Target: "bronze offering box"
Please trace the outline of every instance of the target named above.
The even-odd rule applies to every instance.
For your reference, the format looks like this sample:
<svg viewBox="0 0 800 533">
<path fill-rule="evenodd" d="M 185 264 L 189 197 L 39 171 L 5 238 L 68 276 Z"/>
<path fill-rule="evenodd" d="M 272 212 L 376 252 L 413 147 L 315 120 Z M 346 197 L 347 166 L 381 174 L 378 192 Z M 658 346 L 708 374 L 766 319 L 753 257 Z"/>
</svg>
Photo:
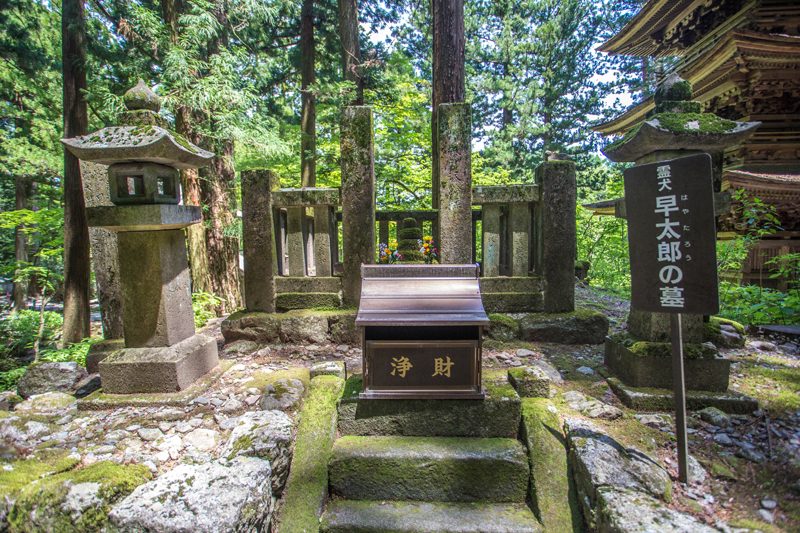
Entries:
<svg viewBox="0 0 800 533">
<path fill-rule="evenodd" d="M 482 332 L 490 323 L 482 304 L 479 283 L 478 265 L 409 265 L 362 265 L 362 290 L 356 325 L 361 329 L 364 377 L 364 389 L 360 395 L 361 399 L 484 399 L 481 383 Z"/>
</svg>

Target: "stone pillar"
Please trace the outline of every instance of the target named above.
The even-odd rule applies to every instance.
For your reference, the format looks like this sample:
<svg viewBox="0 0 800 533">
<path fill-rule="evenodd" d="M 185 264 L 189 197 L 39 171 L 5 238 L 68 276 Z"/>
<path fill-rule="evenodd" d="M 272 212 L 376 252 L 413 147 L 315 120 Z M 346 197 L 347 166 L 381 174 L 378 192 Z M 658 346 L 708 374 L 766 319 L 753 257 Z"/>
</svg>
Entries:
<svg viewBox="0 0 800 533">
<path fill-rule="evenodd" d="M 276 178 L 270 170 L 252 170 L 242 172 L 242 204 L 245 306 L 248 311 L 275 312 L 275 286 L 274 277 L 275 257 L 274 228 L 272 212 L 272 183 Z"/>
<path fill-rule="evenodd" d="M 471 232 L 471 110 L 468 103 L 446 103 L 438 106 L 439 200 L 439 211 L 440 257 L 441 262 L 455 264 L 470 263 L 472 259 Z"/>
<path fill-rule="evenodd" d="M 482 229 L 483 273 L 483 277 L 494 277 L 499 276 L 500 272 L 501 239 L 500 216 L 500 204 L 484 204 L 482 207 Z"/>
<path fill-rule="evenodd" d="M 101 314 L 104 339 L 121 339 L 123 335 L 122 302 L 122 290 L 120 286 L 117 235 L 113 232 L 102 228 L 90 227 L 89 232 L 92 262 Z M 113 205 L 110 199 L 108 169 L 107 165 L 85 161 L 80 161 L 83 180 L 84 194 L 87 208 Z"/>
<path fill-rule="evenodd" d="M 332 215 L 330 206 L 324 205 L 314 206 L 314 260 L 316 269 L 315 276 L 328 277 L 332 276 L 331 237 Z"/>
<path fill-rule="evenodd" d="M 379 233 L 378 242 L 384 244 L 388 245 L 389 239 L 389 224 L 388 220 L 382 220 L 378 222 Z"/>
<path fill-rule="evenodd" d="M 343 109 L 340 136 L 341 152 L 343 247 L 344 262 L 343 267 L 343 300 L 346 306 L 359 305 L 361 289 L 361 265 L 375 263 L 375 191 L 373 123 L 371 106 L 351 106 Z"/>
<path fill-rule="evenodd" d="M 295 277 L 306 277 L 305 246 L 306 246 L 303 233 L 303 219 L 305 215 L 305 207 L 292 206 L 287 208 L 287 242 L 288 264 L 288 275 Z"/>
<path fill-rule="evenodd" d="M 179 229 L 157 231 L 123 231 L 118 235 L 123 297 L 123 319 L 125 346 L 131 348 L 171 346 L 195 334 L 190 287 L 190 278 L 184 233 Z"/>
<path fill-rule="evenodd" d="M 540 223 L 537 240 L 541 249 L 541 273 L 545 284 L 544 299 L 544 312 L 568 312 L 574 310 L 574 287 L 575 283 L 574 266 L 576 258 L 576 172 L 574 162 L 561 160 L 543 162 L 536 170 L 536 179 L 540 192 Z"/>
<path fill-rule="evenodd" d="M 531 214 L 529 204 L 518 202 L 510 203 L 509 210 L 509 229 L 511 236 L 511 258 L 512 276 L 523 277 L 528 275 L 529 271 Z"/>
</svg>

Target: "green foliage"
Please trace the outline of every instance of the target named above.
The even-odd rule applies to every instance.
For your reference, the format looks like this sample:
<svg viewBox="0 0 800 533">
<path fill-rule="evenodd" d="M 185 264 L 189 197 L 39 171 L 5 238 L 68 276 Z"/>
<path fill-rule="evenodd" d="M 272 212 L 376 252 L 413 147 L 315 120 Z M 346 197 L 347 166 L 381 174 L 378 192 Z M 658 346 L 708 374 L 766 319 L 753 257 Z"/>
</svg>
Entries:
<svg viewBox="0 0 800 533">
<path fill-rule="evenodd" d="M 0 349 L 0 353 L 4 353 L 14 357 L 22 357 L 28 350 L 32 349 L 38 334 L 40 315 L 40 311 L 24 310 L 9 315 L 0 320 L 0 338 L 4 339 Z M 54 347 L 60 337 L 63 320 L 59 313 L 48 311 L 44 311 L 44 328 L 41 343 L 42 348 Z"/>
<path fill-rule="evenodd" d="M 723 281 L 720 285 L 720 316 L 746 324 L 800 324 L 800 293 L 796 290 L 785 292 L 752 285 L 743 286 Z"/>
<path fill-rule="evenodd" d="M 78 343 L 75 343 L 60 349 L 51 349 L 43 350 L 39 358 L 40 361 L 55 362 L 75 362 L 82 366 L 86 367 L 86 357 L 93 343 L 97 341 L 93 339 L 87 338 Z"/>
<path fill-rule="evenodd" d="M 26 371 L 26 367 L 20 367 L 15 369 L 4 372 L 0 372 L 0 391 L 15 390 L 18 382 L 22 377 Z"/>
<path fill-rule="evenodd" d="M 205 292 L 197 292 L 192 294 L 192 305 L 194 313 L 195 328 L 201 328 L 206 325 L 208 321 L 216 317 L 216 308 L 222 303 L 222 299 L 213 294 Z"/>
</svg>

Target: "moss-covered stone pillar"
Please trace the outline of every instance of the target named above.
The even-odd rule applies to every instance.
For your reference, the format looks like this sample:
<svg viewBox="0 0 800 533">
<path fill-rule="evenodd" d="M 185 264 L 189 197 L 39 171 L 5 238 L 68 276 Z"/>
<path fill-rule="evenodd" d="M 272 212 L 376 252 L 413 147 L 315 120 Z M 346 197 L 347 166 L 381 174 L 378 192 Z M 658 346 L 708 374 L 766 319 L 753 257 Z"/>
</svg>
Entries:
<svg viewBox="0 0 800 533">
<path fill-rule="evenodd" d="M 439 211 L 440 259 L 442 263 L 462 264 L 472 262 L 471 196 L 472 192 L 471 165 L 471 107 L 465 103 L 448 103 L 439 105 L 438 110 L 439 191 Z"/>
<path fill-rule="evenodd" d="M 373 120 L 371 106 L 349 106 L 342 111 L 340 140 L 341 150 L 343 249 L 343 300 L 346 305 L 359 305 L 361 290 L 361 265 L 375 263 L 375 194 Z"/>
<path fill-rule="evenodd" d="M 516 202 L 510 204 L 509 209 L 509 223 L 511 238 L 511 256 L 512 276 L 523 277 L 529 274 L 530 241 L 531 221 L 531 211 L 528 203 Z"/>
<path fill-rule="evenodd" d="M 483 277 L 495 277 L 500 275 L 501 233 L 500 220 L 501 210 L 499 204 L 484 204 L 482 207 L 482 247 Z"/>
<path fill-rule="evenodd" d="M 274 231 L 272 209 L 272 192 L 275 176 L 270 170 L 252 170 L 242 172 L 242 206 L 244 266 L 244 291 L 245 307 L 249 311 L 275 312 L 274 258 L 275 252 Z"/>
<path fill-rule="evenodd" d="M 544 312 L 568 312 L 574 310 L 574 268 L 576 257 L 576 173 L 574 161 L 556 160 L 542 163 L 536 170 L 536 179 L 540 192 L 538 242 L 541 254 L 541 274 L 545 283 L 544 298 Z"/>
<path fill-rule="evenodd" d="M 324 205 L 314 206 L 314 246 L 315 268 L 315 276 L 328 277 L 332 276 L 331 236 L 333 223 L 332 218 L 332 210 L 330 206 Z"/>
<path fill-rule="evenodd" d="M 305 242 L 303 228 L 303 219 L 305 216 L 305 208 L 301 206 L 293 206 L 287 208 L 287 250 L 289 270 L 288 275 L 294 277 L 304 277 L 307 275 L 305 257 Z"/>
<path fill-rule="evenodd" d="M 389 220 L 382 220 L 378 222 L 378 233 L 379 231 L 378 241 L 379 243 L 388 245 L 389 241 Z"/>
</svg>

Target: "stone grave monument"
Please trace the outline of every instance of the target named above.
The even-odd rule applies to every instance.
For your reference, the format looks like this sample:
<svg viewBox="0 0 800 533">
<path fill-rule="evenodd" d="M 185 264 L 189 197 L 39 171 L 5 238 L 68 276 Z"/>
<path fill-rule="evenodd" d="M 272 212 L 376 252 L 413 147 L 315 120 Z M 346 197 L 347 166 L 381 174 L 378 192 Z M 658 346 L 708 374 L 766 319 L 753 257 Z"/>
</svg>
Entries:
<svg viewBox="0 0 800 533">
<path fill-rule="evenodd" d="M 98 367 L 104 392 L 115 394 L 176 392 L 184 389 L 218 365 L 216 339 L 195 332 L 191 295 L 191 284 L 183 228 L 201 222 L 201 207 L 178 205 L 181 199 L 179 168 L 200 168 L 212 159 L 213 153 L 200 149 L 169 129 L 163 117 L 159 115 L 160 99 L 141 81 L 124 95 L 125 108 L 120 126 L 108 127 L 87 135 L 63 140 L 68 150 L 82 160 L 108 165 L 108 185 L 113 206 L 90 207 L 87 211 L 89 226 L 103 228 L 117 233 L 122 297 L 124 343 L 110 344 L 90 354 L 87 366 Z"/>
<path fill-rule="evenodd" d="M 655 109 L 653 114 L 640 124 L 634 127 L 622 138 L 606 147 L 602 152 L 613 162 L 630 162 L 641 165 L 699 153 L 708 153 L 712 157 L 714 191 L 720 193 L 723 154 L 726 148 L 739 144 L 750 136 L 759 126 L 760 122 L 740 122 L 728 120 L 711 113 L 702 113 L 701 104 L 692 100 L 692 88 L 688 82 L 674 75 L 664 82 L 655 93 Z M 624 387 L 669 389 L 672 385 L 670 335 L 670 320 L 666 314 L 631 310 L 628 320 L 628 333 L 611 337 L 606 344 L 605 363 L 619 379 L 610 381 L 625 402 L 631 405 L 638 396 Z M 701 399 L 696 395 L 688 395 L 687 400 L 689 408 L 699 408 L 705 402 L 724 409 L 752 409 L 752 402 L 741 405 L 725 394 L 728 389 L 730 362 L 719 357 L 715 346 L 704 342 L 704 320 L 702 315 L 684 314 L 682 327 L 685 346 L 686 389 L 716 393 L 720 395 L 707 394 Z M 625 218 L 625 201 L 617 201 L 616 215 Z M 669 390 L 663 394 L 667 407 L 672 402 Z M 641 397 L 643 407 L 646 401 Z"/>
</svg>

